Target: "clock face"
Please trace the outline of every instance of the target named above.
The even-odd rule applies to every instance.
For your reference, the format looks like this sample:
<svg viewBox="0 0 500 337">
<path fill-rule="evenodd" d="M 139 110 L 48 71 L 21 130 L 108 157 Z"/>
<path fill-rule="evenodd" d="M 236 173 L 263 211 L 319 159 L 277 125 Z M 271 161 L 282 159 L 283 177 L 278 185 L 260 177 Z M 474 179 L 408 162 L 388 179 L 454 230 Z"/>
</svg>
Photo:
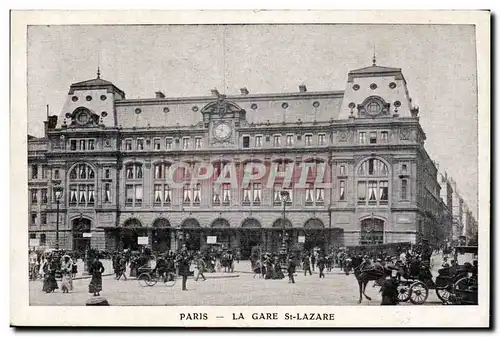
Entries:
<svg viewBox="0 0 500 337">
<path fill-rule="evenodd" d="M 221 123 L 216 126 L 215 127 L 213 132 L 215 137 L 220 140 L 222 140 L 228 138 L 231 134 L 231 126 L 225 123 Z"/>
<path fill-rule="evenodd" d="M 82 112 L 78 114 L 76 118 L 78 123 L 81 125 L 87 124 L 89 120 L 89 116 L 86 112 Z"/>
</svg>

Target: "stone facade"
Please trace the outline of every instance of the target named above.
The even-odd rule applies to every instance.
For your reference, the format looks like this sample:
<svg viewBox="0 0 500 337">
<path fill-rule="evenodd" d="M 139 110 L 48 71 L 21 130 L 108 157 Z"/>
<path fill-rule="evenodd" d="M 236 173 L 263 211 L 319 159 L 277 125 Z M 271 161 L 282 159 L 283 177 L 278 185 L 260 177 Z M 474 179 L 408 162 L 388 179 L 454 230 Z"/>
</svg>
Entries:
<svg viewBox="0 0 500 337">
<path fill-rule="evenodd" d="M 207 97 L 169 98 L 157 91 L 155 98 L 126 99 L 125 94 L 113 84 L 100 78 L 72 84 L 60 115 L 49 117 L 44 138 L 29 138 L 29 190 L 39 198 L 30 198 L 30 235 L 49 247 L 55 244 L 57 204 L 52 188 L 57 185 L 65 188 L 60 203 L 59 245 L 63 248 L 74 249 L 91 246 L 110 250 L 137 246 L 137 237 L 147 237 L 147 244 L 160 250 L 177 249 L 183 242 L 196 249 L 205 244 L 208 236 L 215 236 L 224 245 L 249 251 L 250 246 L 258 244 L 269 250 L 276 250 L 283 238 L 290 244 L 298 243 L 300 236 L 305 236 L 307 247 L 328 247 L 377 243 L 414 242 L 425 239 L 433 241 L 441 224 L 442 203 L 437 169 L 424 148 L 426 136 L 419 123 L 419 108 L 412 105 L 404 77 L 400 69 L 374 66 L 350 71 L 345 91 L 308 92 L 304 85 L 295 93 L 251 94 L 243 87 L 240 95 L 221 95 L 215 90 Z M 265 176 L 252 181 L 248 191 L 237 185 L 222 184 L 216 193 L 214 189 L 215 176 L 230 165 L 240 182 L 251 162 L 265 166 Z M 193 171 L 200 164 L 212 166 L 217 173 L 186 188 L 172 188 L 166 181 L 166 172 L 174 172 L 173 177 L 187 182 L 190 172 L 172 168 L 183 162 Z M 284 207 L 279 198 L 283 189 L 290 193 L 291 199 Z M 310 168 L 315 177 L 305 174 L 305 186 L 298 184 L 302 171 Z M 287 184 L 288 167 L 292 169 L 291 184 Z M 45 199 L 41 203 L 41 190 L 47 191 Z M 267 184 L 274 173 L 274 184 Z"/>
</svg>

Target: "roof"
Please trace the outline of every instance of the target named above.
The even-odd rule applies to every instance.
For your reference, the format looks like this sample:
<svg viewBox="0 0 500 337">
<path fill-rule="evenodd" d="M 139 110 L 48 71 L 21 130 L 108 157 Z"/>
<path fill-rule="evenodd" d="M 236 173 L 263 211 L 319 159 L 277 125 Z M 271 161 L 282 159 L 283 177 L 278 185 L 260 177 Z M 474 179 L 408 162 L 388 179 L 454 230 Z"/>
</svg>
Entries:
<svg viewBox="0 0 500 337">
<path fill-rule="evenodd" d="M 350 71 L 349 74 L 367 74 L 382 73 L 397 72 L 401 72 L 401 68 L 385 67 L 374 65 L 371 66 L 362 68 Z"/>
<path fill-rule="evenodd" d="M 106 88 L 111 88 L 116 91 L 123 97 L 125 97 L 125 93 L 120 89 L 113 84 L 112 82 L 105 80 L 102 79 L 98 76 L 97 78 L 84 81 L 78 82 L 71 84 L 70 89 L 70 94 L 72 94 L 75 88 L 76 89 L 85 89 Z"/>
</svg>

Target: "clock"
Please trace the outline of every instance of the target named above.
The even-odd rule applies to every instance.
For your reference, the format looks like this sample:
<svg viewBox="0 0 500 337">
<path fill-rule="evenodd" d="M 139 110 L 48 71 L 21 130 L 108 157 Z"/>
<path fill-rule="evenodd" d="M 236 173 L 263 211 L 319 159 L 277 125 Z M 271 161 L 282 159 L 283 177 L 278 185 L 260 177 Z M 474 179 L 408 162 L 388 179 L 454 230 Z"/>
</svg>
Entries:
<svg viewBox="0 0 500 337">
<path fill-rule="evenodd" d="M 78 124 L 83 125 L 87 124 L 89 121 L 90 117 L 86 112 L 82 111 L 76 117 L 76 121 L 77 119 Z"/>
<path fill-rule="evenodd" d="M 213 130 L 213 133 L 216 139 L 220 140 L 224 140 L 228 138 L 231 134 L 232 130 L 230 125 L 226 123 L 223 123 L 216 125 Z"/>
</svg>

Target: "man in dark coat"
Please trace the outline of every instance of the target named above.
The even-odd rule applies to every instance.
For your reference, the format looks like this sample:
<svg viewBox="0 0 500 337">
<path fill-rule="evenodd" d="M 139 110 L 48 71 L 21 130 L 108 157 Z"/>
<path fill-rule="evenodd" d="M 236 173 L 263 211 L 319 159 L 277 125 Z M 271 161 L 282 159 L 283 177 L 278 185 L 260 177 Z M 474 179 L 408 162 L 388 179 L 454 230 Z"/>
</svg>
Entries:
<svg viewBox="0 0 500 337">
<path fill-rule="evenodd" d="M 305 277 L 307 274 L 308 271 L 311 276 L 312 274 L 311 269 L 311 265 L 309 256 L 306 254 L 303 259 L 303 263 L 304 275 Z"/>
<path fill-rule="evenodd" d="M 322 254 L 318 257 L 317 264 L 319 271 L 319 278 L 324 278 L 325 276 L 324 271 L 326 264 L 326 260 L 323 254 Z"/>
<path fill-rule="evenodd" d="M 177 259 L 177 261 L 179 269 L 179 273 L 182 277 L 182 290 L 185 291 L 187 290 L 186 286 L 187 282 L 187 279 L 189 275 L 191 262 L 191 259 L 188 252 L 186 247 L 184 246 L 181 250 Z"/>
<path fill-rule="evenodd" d="M 295 283 L 294 277 L 295 269 L 295 262 L 293 256 L 291 256 L 288 258 L 288 262 L 287 269 L 289 279 L 289 283 Z"/>
</svg>

